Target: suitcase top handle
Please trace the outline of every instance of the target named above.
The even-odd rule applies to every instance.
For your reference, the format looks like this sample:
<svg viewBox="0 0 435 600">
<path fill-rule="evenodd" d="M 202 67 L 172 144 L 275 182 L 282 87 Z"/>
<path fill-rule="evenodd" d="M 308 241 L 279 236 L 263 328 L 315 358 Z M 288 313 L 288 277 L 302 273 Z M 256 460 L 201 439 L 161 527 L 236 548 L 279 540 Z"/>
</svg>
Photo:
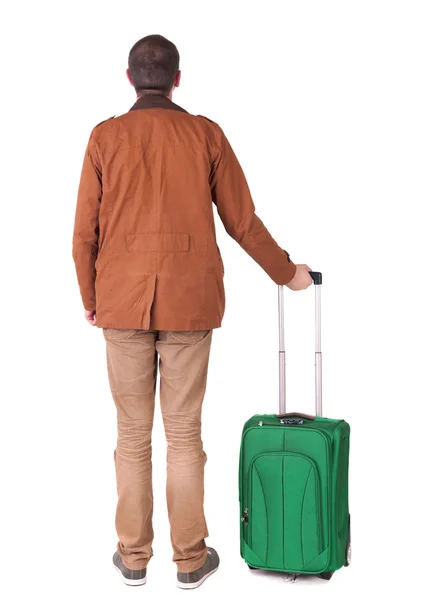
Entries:
<svg viewBox="0 0 435 600">
<path fill-rule="evenodd" d="M 289 412 L 291 413 L 276 414 L 275 416 L 279 418 L 281 418 L 290 417 L 290 418 L 294 417 L 307 420 L 315 420 L 315 416 L 297 412 Z"/>
<path fill-rule="evenodd" d="M 322 285 L 322 273 L 320 272 L 309 271 L 312 278 L 314 285 Z"/>
</svg>

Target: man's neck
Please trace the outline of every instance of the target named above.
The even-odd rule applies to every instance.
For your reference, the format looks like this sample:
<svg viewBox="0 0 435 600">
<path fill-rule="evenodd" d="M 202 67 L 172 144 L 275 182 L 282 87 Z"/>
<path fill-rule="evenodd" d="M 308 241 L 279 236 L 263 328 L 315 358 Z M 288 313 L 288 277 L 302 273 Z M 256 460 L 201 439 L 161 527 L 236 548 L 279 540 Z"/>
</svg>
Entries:
<svg viewBox="0 0 435 600">
<path fill-rule="evenodd" d="M 152 91 L 154 93 L 146 93 L 149 91 L 144 91 L 143 93 L 139 94 L 135 104 L 130 110 L 134 110 L 152 108 L 158 108 L 175 110 L 183 112 L 187 112 L 183 108 L 176 105 L 171 99 L 172 94 L 165 95 L 164 93 L 158 94 Z"/>
<path fill-rule="evenodd" d="M 163 91 L 157 90 L 146 90 L 139 93 L 137 93 L 137 99 L 139 99 L 144 96 L 163 96 L 167 98 L 172 101 L 172 91 L 168 94 L 164 93 Z"/>
</svg>

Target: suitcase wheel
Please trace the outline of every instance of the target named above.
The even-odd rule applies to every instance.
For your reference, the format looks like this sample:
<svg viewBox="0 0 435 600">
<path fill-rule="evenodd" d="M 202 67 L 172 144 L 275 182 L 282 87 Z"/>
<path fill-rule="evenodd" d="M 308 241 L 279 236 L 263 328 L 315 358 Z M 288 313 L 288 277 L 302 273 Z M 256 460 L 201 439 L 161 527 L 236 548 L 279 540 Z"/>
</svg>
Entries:
<svg viewBox="0 0 435 600">
<path fill-rule="evenodd" d="M 345 565 L 343 566 L 347 567 L 350 566 L 351 562 L 352 555 L 351 540 L 351 525 L 350 514 L 349 517 L 349 521 L 348 540 L 346 550 Z"/>
<path fill-rule="evenodd" d="M 248 564 L 248 568 L 251 570 L 257 570 L 259 569 Z"/>
<path fill-rule="evenodd" d="M 351 563 L 352 553 L 351 543 L 349 542 L 347 547 L 346 554 L 346 561 L 344 566 L 346 567 L 350 566 Z"/>
<path fill-rule="evenodd" d="M 332 577 L 334 573 L 334 571 L 330 572 L 325 572 L 318 575 L 318 577 L 324 580 L 325 580 L 329 581 Z"/>
</svg>

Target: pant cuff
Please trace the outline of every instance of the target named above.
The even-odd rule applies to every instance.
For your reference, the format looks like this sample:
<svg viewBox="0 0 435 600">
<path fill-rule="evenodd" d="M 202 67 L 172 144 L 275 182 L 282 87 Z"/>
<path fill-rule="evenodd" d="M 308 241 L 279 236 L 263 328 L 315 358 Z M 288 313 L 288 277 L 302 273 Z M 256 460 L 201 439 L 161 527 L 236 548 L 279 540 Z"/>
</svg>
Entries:
<svg viewBox="0 0 435 600">
<path fill-rule="evenodd" d="M 207 558 L 207 550 L 205 550 L 205 554 L 197 561 L 188 563 L 184 561 L 182 563 L 178 564 L 177 565 L 177 569 L 179 573 L 190 573 L 194 571 L 195 571 L 203 566 Z"/>
<path fill-rule="evenodd" d="M 137 570 L 142 570 L 146 568 L 147 568 L 149 561 L 140 561 L 133 563 L 135 564 L 129 564 L 122 556 L 121 559 L 125 567 L 129 569 L 134 571 Z"/>
</svg>

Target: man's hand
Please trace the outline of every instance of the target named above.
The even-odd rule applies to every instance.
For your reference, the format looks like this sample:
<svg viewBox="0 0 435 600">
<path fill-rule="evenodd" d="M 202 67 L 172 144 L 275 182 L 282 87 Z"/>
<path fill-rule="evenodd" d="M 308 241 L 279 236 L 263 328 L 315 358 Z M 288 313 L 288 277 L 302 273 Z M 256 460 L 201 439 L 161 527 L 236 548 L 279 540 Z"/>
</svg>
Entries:
<svg viewBox="0 0 435 600">
<path fill-rule="evenodd" d="M 299 291 L 307 289 L 313 282 L 310 274 L 311 268 L 304 264 L 295 266 L 297 267 L 295 276 L 293 278 L 286 286 L 293 291 Z"/>
<path fill-rule="evenodd" d="M 88 322 L 93 326 L 96 326 L 96 311 L 94 310 L 91 311 L 85 310 L 85 317 Z"/>
</svg>

